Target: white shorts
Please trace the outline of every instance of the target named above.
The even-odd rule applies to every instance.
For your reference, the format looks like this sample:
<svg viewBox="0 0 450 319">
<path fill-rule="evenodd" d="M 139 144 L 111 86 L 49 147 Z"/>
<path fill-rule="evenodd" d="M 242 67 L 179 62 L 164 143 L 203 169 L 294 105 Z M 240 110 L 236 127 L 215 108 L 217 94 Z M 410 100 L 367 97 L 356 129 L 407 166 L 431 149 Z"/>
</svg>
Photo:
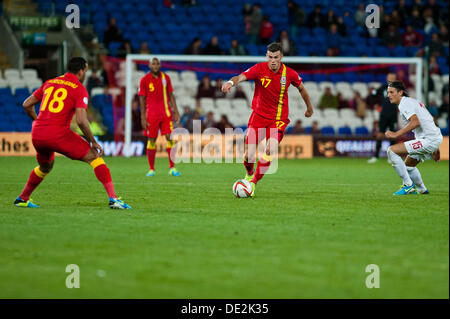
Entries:
<svg viewBox="0 0 450 319">
<path fill-rule="evenodd" d="M 421 162 L 425 160 L 432 159 L 433 152 L 437 150 L 442 142 L 443 138 L 441 135 L 441 137 L 431 138 L 424 138 L 412 140 L 405 142 L 404 143 L 409 156 Z"/>
</svg>

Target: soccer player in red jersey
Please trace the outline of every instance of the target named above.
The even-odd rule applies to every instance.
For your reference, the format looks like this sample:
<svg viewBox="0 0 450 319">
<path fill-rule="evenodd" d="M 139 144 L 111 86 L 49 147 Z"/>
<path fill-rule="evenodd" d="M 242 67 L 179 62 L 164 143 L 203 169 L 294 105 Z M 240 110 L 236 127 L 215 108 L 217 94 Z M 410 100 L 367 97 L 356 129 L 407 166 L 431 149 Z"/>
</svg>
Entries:
<svg viewBox="0 0 450 319">
<path fill-rule="evenodd" d="M 266 56 L 268 62 L 262 62 L 255 65 L 239 75 L 232 78 L 222 86 L 222 91 L 226 93 L 231 91 L 231 88 L 246 80 L 255 80 L 255 86 L 254 96 L 252 102 L 252 107 L 253 111 L 248 122 L 248 129 L 245 144 L 244 165 L 247 173 L 245 179 L 251 182 L 252 188 L 252 198 L 254 195 L 255 187 L 258 182 L 268 170 L 276 150 L 284 135 L 286 127 L 290 122 L 288 118 L 289 113 L 288 106 L 288 88 L 291 84 L 298 89 L 307 107 L 305 114 L 306 117 L 311 117 L 313 113 L 313 108 L 306 90 L 302 82 L 302 78 L 292 69 L 288 67 L 281 62 L 283 56 L 281 44 L 276 42 L 268 45 Z M 249 147 L 249 144 L 254 145 L 259 143 L 266 137 L 266 145 L 265 152 L 258 161 L 256 172 L 254 170 L 254 164 L 256 160 L 256 147 Z"/>
<path fill-rule="evenodd" d="M 68 72 L 63 75 L 47 81 L 27 98 L 23 104 L 24 109 L 33 120 L 32 133 L 32 142 L 36 150 L 38 166 L 33 169 L 26 185 L 22 192 L 16 199 L 14 205 L 20 207 L 39 207 L 30 200 L 30 195 L 50 172 L 54 163 L 55 151 L 74 160 L 80 160 L 91 165 L 97 178 L 103 185 L 109 197 L 109 207 L 113 209 L 130 209 L 131 207 L 117 198 L 109 170 L 102 158 L 103 151 L 92 135 L 86 113 L 88 102 L 88 92 L 82 84 L 89 66 L 86 60 L 80 57 L 73 57 L 67 65 Z M 77 123 L 87 140 L 70 130 L 70 124 L 75 113 Z M 34 106 L 41 101 L 39 115 L 36 114 Z"/>
<path fill-rule="evenodd" d="M 142 126 L 144 129 L 144 134 L 148 137 L 147 148 L 147 156 L 150 169 L 146 175 L 150 177 L 155 175 L 155 170 L 154 165 L 156 153 L 156 141 L 159 131 L 165 136 L 167 143 L 167 150 L 169 158 L 169 175 L 176 176 L 181 175 L 174 166 L 174 154 L 170 154 L 175 143 L 171 138 L 171 134 L 173 130 L 173 120 L 180 124 L 180 116 L 177 107 L 170 78 L 168 75 L 160 71 L 161 65 L 159 59 L 154 58 L 150 61 L 149 66 L 151 71 L 141 79 L 138 93 L 140 101 Z"/>
</svg>

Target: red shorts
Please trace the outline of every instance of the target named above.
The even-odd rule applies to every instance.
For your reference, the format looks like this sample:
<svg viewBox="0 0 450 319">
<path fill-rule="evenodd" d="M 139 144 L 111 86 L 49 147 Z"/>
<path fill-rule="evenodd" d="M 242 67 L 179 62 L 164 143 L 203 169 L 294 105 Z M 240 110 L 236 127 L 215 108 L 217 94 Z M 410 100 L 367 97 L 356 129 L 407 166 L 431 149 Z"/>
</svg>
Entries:
<svg viewBox="0 0 450 319">
<path fill-rule="evenodd" d="M 157 138 L 158 136 L 158 131 L 161 130 L 161 135 L 165 135 L 170 134 L 173 130 L 174 129 L 173 125 L 173 121 L 171 117 L 167 117 L 165 118 L 147 118 L 147 128 L 148 129 L 144 130 L 144 135 L 150 138 Z"/>
<path fill-rule="evenodd" d="M 91 148 L 89 143 L 79 135 L 69 129 L 57 132 L 46 130 L 42 129 L 32 130 L 32 142 L 36 150 L 37 154 L 36 156 L 38 163 L 51 163 L 54 159 L 54 152 L 57 152 L 66 156 L 74 160 L 79 160 L 85 157 Z"/>
<path fill-rule="evenodd" d="M 284 136 L 285 130 L 290 122 L 289 119 L 282 120 L 278 120 L 268 119 L 261 116 L 254 112 L 253 112 L 250 117 L 248 124 L 248 129 L 245 144 L 259 144 L 265 137 L 267 141 L 271 137 L 277 139 L 280 143 Z"/>
</svg>

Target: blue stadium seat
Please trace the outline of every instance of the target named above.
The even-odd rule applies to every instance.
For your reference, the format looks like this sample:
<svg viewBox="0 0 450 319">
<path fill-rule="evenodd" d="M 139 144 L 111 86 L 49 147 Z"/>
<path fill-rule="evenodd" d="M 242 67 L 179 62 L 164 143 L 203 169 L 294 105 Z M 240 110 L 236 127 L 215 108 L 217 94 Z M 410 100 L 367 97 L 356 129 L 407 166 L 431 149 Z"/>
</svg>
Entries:
<svg viewBox="0 0 450 319">
<path fill-rule="evenodd" d="M 326 135 L 335 135 L 335 131 L 333 127 L 331 126 L 325 126 L 321 128 L 321 134 Z"/>
<path fill-rule="evenodd" d="M 346 127 L 339 127 L 338 131 L 338 135 L 352 135 L 352 132 L 350 127 L 344 126 Z"/>
<path fill-rule="evenodd" d="M 368 131 L 367 127 L 363 126 L 360 126 L 355 128 L 355 135 L 358 135 L 365 136 L 369 135 L 369 129 Z"/>
</svg>

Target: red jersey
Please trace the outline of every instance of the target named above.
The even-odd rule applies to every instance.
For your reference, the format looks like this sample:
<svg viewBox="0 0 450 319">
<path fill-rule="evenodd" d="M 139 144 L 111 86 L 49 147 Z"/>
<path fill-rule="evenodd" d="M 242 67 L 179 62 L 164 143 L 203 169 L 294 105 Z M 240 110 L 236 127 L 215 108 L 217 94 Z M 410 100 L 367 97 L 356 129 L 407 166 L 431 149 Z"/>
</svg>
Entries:
<svg viewBox="0 0 450 319">
<path fill-rule="evenodd" d="M 169 104 L 169 93 L 173 93 L 173 89 L 170 78 L 166 73 L 160 72 L 160 76 L 156 77 L 150 72 L 141 79 L 138 94 L 140 96 L 146 96 L 146 112 L 147 118 L 163 118 L 172 117 L 172 112 L 171 108 Z"/>
<path fill-rule="evenodd" d="M 264 118 L 276 120 L 287 120 L 289 115 L 288 102 L 288 88 L 291 84 L 297 88 L 302 82 L 302 78 L 292 69 L 286 66 L 282 63 L 279 71 L 275 73 L 271 71 L 268 65 L 268 62 L 262 62 L 253 66 L 243 73 L 248 80 L 255 80 L 255 87 L 254 96 L 252 102 L 252 107 L 253 111 Z"/>
<path fill-rule="evenodd" d="M 47 81 L 32 94 L 41 102 L 39 113 L 37 118 L 33 123 L 33 135 L 40 134 L 35 132 L 45 129 L 47 135 L 52 132 L 61 131 L 61 129 L 70 129 L 70 125 L 76 108 L 82 108 L 87 109 L 88 101 L 88 92 L 78 79 L 75 74 L 67 73 L 63 75 Z"/>
</svg>

